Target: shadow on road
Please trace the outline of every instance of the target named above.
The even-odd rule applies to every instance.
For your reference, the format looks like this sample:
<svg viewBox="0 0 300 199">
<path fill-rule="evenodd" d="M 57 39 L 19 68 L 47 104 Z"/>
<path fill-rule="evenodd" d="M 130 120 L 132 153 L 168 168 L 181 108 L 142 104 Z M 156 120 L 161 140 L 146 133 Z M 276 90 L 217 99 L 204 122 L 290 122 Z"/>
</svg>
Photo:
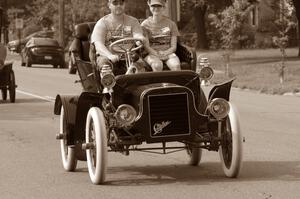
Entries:
<svg viewBox="0 0 300 199">
<path fill-rule="evenodd" d="M 300 181 L 300 161 L 284 161 L 280 162 L 272 161 L 267 162 L 257 161 L 249 161 L 243 163 L 243 167 L 240 176 L 235 179 L 225 177 L 221 168 L 220 163 L 203 163 L 196 167 L 184 165 L 147 166 L 139 167 L 134 166 L 126 167 L 109 167 L 107 174 L 107 182 L 104 184 L 111 185 L 121 186 L 144 185 L 154 185 L 174 183 L 183 183 L 188 185 L 203 184 L 208 184 L 216 182 L 229 182 L 264 181 Z M 129 175 L 129 178 L 123 179 L 119 176 L 126 176 Z"/>
<path fill-rule="evenodd" d="M 0 104 L 14 104 L 29 103 L 47 103 L 51 102 L 43 99 L 35 98 L 17 98 L 14 103 L 11 103 L 9 99 L 7 100 L 0 100 Z"/>
<path fill-rule="evenodd" d="M 16 103 L 49 103 L 49 101 L 43 99 L 35 98 L 18 98 L 20 99 L 16 99 Z"/>
</svg>

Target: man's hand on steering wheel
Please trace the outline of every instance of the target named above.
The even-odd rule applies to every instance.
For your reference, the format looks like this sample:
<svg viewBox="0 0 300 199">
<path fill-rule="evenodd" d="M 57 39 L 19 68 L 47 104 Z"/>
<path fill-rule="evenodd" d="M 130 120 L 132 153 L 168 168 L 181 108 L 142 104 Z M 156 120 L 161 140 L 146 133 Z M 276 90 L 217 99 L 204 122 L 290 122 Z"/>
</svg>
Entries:
<svg viewBox="0 0 300 199">
<path fill-rule="evenodd" d="M 110 44 L 109 49 L 111 52 L 116 53 L 130 53 L 136 51 L 142 47 L 143 47 L 143 41 L 140 39 L 129 37 L 128 38 L 124 38 L 116 41 Z M 137 41 L 138 42 L 142 45 L 135 46 Z M 130 42 L 132 44 L 128 46 L 127 46 Z"/>
<path fill-rule="evenodd" d="M 113 63 L 115 63 L 119 61 L 120 57 L 119 56 L 115 54 L 112 54 L 108 56 L 108 59 Z"/>
</svg>

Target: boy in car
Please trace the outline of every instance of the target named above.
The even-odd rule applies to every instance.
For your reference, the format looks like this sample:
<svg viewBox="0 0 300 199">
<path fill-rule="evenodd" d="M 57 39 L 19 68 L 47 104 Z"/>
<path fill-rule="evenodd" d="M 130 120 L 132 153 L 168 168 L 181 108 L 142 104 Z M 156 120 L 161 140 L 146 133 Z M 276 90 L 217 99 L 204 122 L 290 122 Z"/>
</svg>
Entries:
<svg viewBox="0 0 300 199">
<path fill-rule="evenodd" d="M 125 14 L 126 0 L 108 0 L 108 6 L 111 12 L 111 13 L 105 16 L 98 20 L 95 26 L 91 35 L 91 43 L 93 43 L 95 47 L 96 53 L 96 60 L 98 67 L 102 67 L 104 65 L 109 65 L 114 64 L 113 71 L 115 75 L 122 74 L 126 73 L 126 69 L 124 61 L 120 61 L 120 55 L 112 52 L 108 49 L 109 45 L 113 42 L 120 39 L 128 37 L 132 37 L 144 41 L 145 39 L 143 35 L 142 29 L 137 19 L 131 16 Z M 137 65 L 139 71 L 143 71 L 142 63 Z"/>
</svg>

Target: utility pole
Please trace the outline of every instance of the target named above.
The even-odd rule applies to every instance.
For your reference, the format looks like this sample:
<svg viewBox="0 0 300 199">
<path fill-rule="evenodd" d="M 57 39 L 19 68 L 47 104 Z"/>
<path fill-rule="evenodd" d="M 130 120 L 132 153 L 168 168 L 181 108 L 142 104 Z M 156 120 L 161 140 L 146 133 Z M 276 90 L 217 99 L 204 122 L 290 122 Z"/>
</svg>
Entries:
<svg viewBox="0 0 300 199">
<path fill-rule="evenodd" d="M 59 2 L 59 39 L 61 47 L 64 49 L 65 45 L 64 40 L 64 0 L 58 0 Z"/>
<path fill-rule="evenodd" d="M 8 41 L 8 27 L 7 10 L 7 0 L 3 0 L 0 5 L 1 12 L 0 13 L 1 14 L 0 21 L 1 19 L 0 26 L 0 42 L 2 42 L 2 38 L 5 45 Z M 2 5 L 2 9 L 1 7 Z"/>
</svg>

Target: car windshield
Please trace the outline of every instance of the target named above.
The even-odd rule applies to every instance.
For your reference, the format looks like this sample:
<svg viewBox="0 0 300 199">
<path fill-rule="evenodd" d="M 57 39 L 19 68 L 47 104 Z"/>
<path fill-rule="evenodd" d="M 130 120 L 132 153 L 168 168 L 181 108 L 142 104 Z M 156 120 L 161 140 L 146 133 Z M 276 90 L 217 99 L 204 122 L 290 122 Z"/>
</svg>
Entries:
<svg viewBox="0 0 300 199">
<path fill-rule="evenodd" d="M 30 46 L 28 47 L 33 46 L 59 46 L 58 42 L 57 41 L 57 40 L 45 38 L 32 38 L 27 44 L 27 46 Z"/>
<path fill-rule="evenodd" d="M 39 32 L 35 32 L 27 36 L 26 38 L 29 39 L 33 37 L 45 37 L 52 38 L 54 34 L 54 32 L 52 31 L 37 31 Z"/>
</svg>

